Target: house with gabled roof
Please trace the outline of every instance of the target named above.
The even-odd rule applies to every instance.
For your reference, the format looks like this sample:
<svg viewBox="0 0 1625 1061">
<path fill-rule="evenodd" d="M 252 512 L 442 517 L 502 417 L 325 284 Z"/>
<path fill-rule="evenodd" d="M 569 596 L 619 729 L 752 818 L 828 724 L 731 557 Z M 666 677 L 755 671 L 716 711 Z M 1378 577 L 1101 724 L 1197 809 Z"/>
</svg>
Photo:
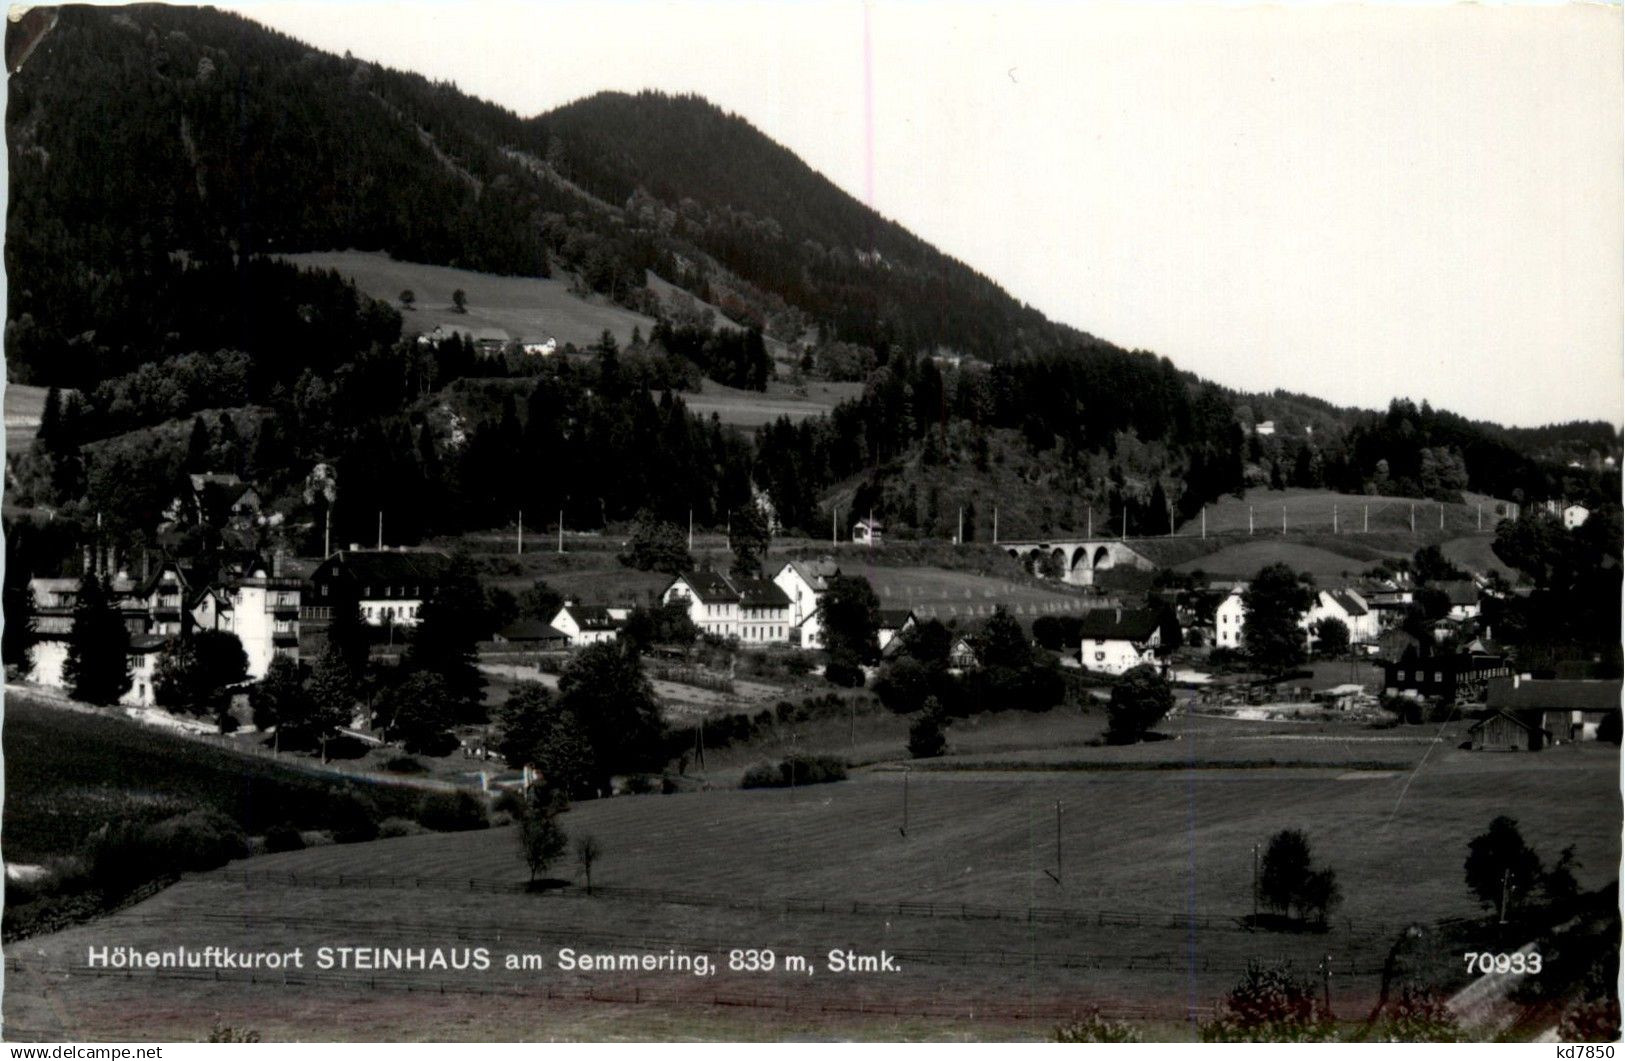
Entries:
<svg viewBox="0 0 1625 1061">
<path fill-rule="evenodd" d="M 823 647 L 821 601 L 834 579 L 840 577 L 840 567 L 831 559 L 826 557 L 816 561 L 788 560 L 772 579 L 790 600 L 789 620 L 791 629 L 789 643 L 805 648 L 818 649 Z"/>
<path fill-rule="evenodd" d="M 1621 712 L 1621 679 L 1586 680 L 1534 679 L 1514 675 L 1490 681 L 1486 696 L 1486 707 L 1493 711 L 1500 711 L 1540 725 L 1554 742 L 1597 741 L 1600 726 L 1607 716 Z"/>
<path fill-rule="evenodd" d="M 679 574 L 663 593 L 661 599 L 662 603 L 685 602 L 689 616 L 701 633 L 722 638 L 738 637 L 740 595 L 738 590 L 724 574 L 709 570 L 694 570 Z"/>
<path fill-rule="evenodd" d="M 1156 612 L 1149 609 L 1097 608 L 1082 613 L 1079 630 L 1080 644 L 1079 660 L 1082 666 L 1090 670 L 1119 675 L 1137 666 L 1157 663 L 1157 650 L 1161 645 L 1161 622 Z"/>
<path fill-rule="evenodd" d="M 743 644 L 786 644 L 790 634 L 790 599 L 772 579 L 758 578 L 741 580 L 737 583 L 739 620 L 737 636 Z"/>
<path fill-rule="evenodd" d="M 311 575 L 312 618 L 330 618 L 332 606 L 347 600 L 356 600 L 365 621 L 374 626 L 416 626 L 422 604 L 432 595 L 448 571 L 451 561 L 446 553 L 434 550 L 409 550 L 403 547 L 372 550 L 352 546 L 349 550 L 342 550 L 323 561 Z"/>
<path fill-rule="evenodd" d="M 623 607 L 584 604 L 567 600 L 551 620 L 551 626 L 566 636 L 571 647 L 578 647 L 617 640 L 620 631 L 630 614 L 630 609 Z"/>
<path fill-rule="evenodd" d="M 1377 614 L 1359 593 L 1351 589 L 1331 589 L 1319 591 L 1314 604 L 1299 624 L 1311 631 L 1315 623 L 1327 618 L 1335 618 L 1344 624 L 1348 631 L 1350 643 L 1355 644 L 1375 642 L 1381 633 Z"/>
<path fill-rule="evenodd" d="M 898 650 L 902 644 L 902 637 L 917 624 L 917 618 L 912 609 L 884 609 L 879 610 L 879 621 L 877 629 L 877 641 L 880 652 L 884 655 L 888 655 Z"/>
</svg>

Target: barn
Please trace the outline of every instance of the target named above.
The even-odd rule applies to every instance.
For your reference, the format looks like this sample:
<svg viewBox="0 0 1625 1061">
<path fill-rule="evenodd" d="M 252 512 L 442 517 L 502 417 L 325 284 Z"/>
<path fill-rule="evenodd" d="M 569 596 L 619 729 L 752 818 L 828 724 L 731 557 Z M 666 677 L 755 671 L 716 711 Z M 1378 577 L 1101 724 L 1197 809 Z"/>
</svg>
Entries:
<svg viewBox="0 0 1625 1061">
<path fill-rule="evenodd" d="M 1552 734 L 1534 722 L 1502 711 L 1496 711 L 1474 724 L 1470 730 L 1471 749 L 1483 751 L 1538 751 L 1551 742 Z"/>
</svg>

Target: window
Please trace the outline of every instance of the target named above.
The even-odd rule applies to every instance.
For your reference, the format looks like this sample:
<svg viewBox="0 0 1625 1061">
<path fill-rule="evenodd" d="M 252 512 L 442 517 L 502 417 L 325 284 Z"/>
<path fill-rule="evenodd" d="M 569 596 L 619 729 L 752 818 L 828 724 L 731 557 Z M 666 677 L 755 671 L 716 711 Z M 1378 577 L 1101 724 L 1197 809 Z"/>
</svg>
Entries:
<svg viewBox="0 0 1625 1061">
<path fill-rule="evenodd" d="M 1397 673 L 1397 681 L 1402 682 L 1406 680 L 1407 672 L 1404 670 L 1399 670 Z"/>
<path fill-rule="evenodd" d="M 1434 679 L 1435 683 L 1442 683 L 1444 680 L 1444 672 L 1434 672 Z"/>
<path fill-rule="evenodd" d="M 1105 657 L 1105 652 L 1095 652 L 1095 659 L 1098 661 L 1104 661 Z"/>
</svg>

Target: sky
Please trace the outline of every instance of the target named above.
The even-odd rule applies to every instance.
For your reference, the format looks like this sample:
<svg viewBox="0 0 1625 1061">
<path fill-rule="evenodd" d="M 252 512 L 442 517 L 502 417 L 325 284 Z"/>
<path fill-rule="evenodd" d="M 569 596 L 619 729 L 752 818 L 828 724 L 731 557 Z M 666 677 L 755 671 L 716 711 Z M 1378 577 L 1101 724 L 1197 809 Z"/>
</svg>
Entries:
<svg viewBox="0 0 1625 1061">
<path fill-rule="evenodd" d="M 1149 349 L 1217 382 L 1247 390 L 1286 389 L 1371 408 L 1400 395 L 1506 424 L 1534 424 L 1582 418 L 1623 422 L 1622 201 L 1625 185 L 1621 15 L 1619 6 L 1116 6 L 1057 3 L 632 1 L 539 3 L 226 0 L 235 9 L 321 48 L 417 71 L 529 115 L 605 89 L 694 92 L 745 118 L 845 189 L 1055 318 L 1127 347 Z"/>
</svg>

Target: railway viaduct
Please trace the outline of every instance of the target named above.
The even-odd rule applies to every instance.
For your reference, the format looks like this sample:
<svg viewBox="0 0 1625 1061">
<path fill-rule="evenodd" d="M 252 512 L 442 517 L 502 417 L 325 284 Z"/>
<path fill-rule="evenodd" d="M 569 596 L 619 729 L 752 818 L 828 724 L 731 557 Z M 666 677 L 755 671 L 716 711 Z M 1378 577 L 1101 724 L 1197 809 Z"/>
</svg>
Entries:
<svg viewBox="0 0 1625 1061">
<path fill-rule="evenodd" d="M 1059 538 L 1023 541 L 1000 541 L 999 546 L 1026 565 L 1035 566 L 1040 561 L 1046 561 L 1050 571 L 1060 571 L 1062 580 L 1074 585 L 1093 585 L 1096 572 L 1115 567 L 1128 567 L 1152 571 L 1157 566 L 1123 539 L 1097 538 Z"/>
</svg>

